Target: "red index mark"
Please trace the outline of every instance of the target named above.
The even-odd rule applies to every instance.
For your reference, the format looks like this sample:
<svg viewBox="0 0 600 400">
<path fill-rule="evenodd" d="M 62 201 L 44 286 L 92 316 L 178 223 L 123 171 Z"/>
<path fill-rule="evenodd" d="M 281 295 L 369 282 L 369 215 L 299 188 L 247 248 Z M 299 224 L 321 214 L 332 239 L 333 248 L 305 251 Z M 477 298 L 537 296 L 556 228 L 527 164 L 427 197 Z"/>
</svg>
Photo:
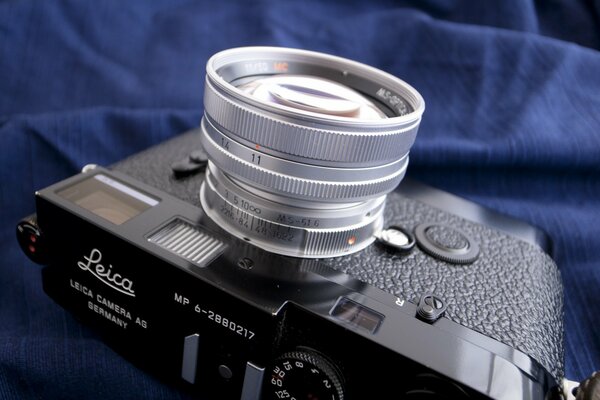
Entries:
<svg viewBox="0 0 600 400">
<path fill-rule="evenodd" d="M 280 72 L 287 72 L 289 66 L 287 62 L 275 62 L 273 65 L 275 71 Z"/>
</svg>

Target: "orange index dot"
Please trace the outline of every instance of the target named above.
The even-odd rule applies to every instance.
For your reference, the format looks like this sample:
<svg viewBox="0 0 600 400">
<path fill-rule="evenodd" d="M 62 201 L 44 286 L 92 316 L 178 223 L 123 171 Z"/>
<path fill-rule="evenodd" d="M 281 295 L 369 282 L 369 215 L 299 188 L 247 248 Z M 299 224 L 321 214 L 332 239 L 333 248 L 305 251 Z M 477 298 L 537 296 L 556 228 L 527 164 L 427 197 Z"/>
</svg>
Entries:
<svg viewBox="0 0 600 400">
<path fill-rule="evenodd" d="M 255 144 L 256 151 L 257 150 L 261 149 L 260 148 L 260 145 L 259 144 Z"/>
<path fill-rule="evenodd" d="M 348 240 L 347 244 L 351 245 L 355 244 L 357 239 L 356 236 L 351 236 Z"/>
</svg>

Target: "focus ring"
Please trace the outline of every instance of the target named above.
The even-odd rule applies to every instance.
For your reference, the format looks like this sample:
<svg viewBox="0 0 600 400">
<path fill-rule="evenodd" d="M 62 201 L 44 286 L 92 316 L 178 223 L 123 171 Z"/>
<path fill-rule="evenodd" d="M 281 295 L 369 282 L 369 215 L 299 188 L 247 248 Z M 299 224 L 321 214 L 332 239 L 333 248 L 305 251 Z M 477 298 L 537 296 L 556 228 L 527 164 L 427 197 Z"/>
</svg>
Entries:
<svg viewBox="0 0 600 400">
<path fill-rule="evenodd" d="M 407 156 L 403 167 L 394 173 L 379 179 L 375 179 L 362 182 L 343 183 L 326 181 L 310 180 L 277 173 L 237 158 L 217 145 L 203 130 L 201 134 L 201 141 L 205 150 L 209 155 L 213 163 L 219 166 L 226 173 L 235 177 L 260 186 L 269 192 L 316 200 L 351 202 L 386 194 L 395 189 L 405 175 L 408 162 Z"/>
<path fill-rule="evenodd" d="M 266 111 L 254 111 L 248 104 L 233 102 L 217 90 L 207 78 L 204 102 L 205 110 L 212 120 L 222 127 L 227 135 L 234 135 L 255 144 L 281 152 L 308 159 L 344 163 L 370 165 L 386 163 L 408 153 L 416 137 L 420 120 L 420 116 L 393 130 L 373 129 L 365 129 L 357 131 L 339 131 L 299 125 L 269 117 Z"/>
<path fill-rule="evenodd" d="M 362 223 L 345 228 L 333 229 L 308 229 L 274 223 L 251 214 L 222 198 L 211 185 L 210 180 L 204 180 L 200 190 L 200 198 L 203 209 L 209 217 L 233 235 L 250 242 L 270 252 L 298 257 L 310 258 L 335 257 L 345 255 L 363 249 L 375 240 L 375 233 L 381 230 L 383 225 L 383 208 Z M 280 234 L 285 236 L 280 238 Z"/>
</svg>

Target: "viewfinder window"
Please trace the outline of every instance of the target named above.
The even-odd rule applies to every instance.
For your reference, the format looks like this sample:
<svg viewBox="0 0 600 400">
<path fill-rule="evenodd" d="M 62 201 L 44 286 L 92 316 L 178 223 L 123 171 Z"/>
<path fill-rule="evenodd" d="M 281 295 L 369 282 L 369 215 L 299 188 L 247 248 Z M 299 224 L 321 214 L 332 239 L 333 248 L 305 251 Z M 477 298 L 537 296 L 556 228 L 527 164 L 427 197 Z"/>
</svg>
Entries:
<svg viewBox="0 0 600 400">
<path fill-rule="evenodd" d="M 74 203 L 114 224 L 118 225 L 122 224 L 146 210 L 158 204 L 158 200 L 143 193 L 125 184 L 103 174 L 97 174 L 92 177 L 86 179 L 56 193 L 63 198 Z"/>
</svg>

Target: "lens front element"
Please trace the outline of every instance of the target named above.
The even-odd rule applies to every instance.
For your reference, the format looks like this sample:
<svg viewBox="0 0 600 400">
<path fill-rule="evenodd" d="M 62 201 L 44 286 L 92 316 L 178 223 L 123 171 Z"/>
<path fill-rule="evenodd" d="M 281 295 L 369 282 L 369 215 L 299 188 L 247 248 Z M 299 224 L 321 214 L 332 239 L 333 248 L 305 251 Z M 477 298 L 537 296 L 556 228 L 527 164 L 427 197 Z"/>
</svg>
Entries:
<svg viewBox="0 0 600 400">
<path fill-rule="evenodd" d="M 330 115 L 363 119 L 378 119 L 388 117 L 365 97 L 343 85 L 322 78 L 307 76 L 287 75 L 283 74 L 255 80 L 243 85 L 238 88 L 258 99 L 306 111 Z"/>
</svg>

